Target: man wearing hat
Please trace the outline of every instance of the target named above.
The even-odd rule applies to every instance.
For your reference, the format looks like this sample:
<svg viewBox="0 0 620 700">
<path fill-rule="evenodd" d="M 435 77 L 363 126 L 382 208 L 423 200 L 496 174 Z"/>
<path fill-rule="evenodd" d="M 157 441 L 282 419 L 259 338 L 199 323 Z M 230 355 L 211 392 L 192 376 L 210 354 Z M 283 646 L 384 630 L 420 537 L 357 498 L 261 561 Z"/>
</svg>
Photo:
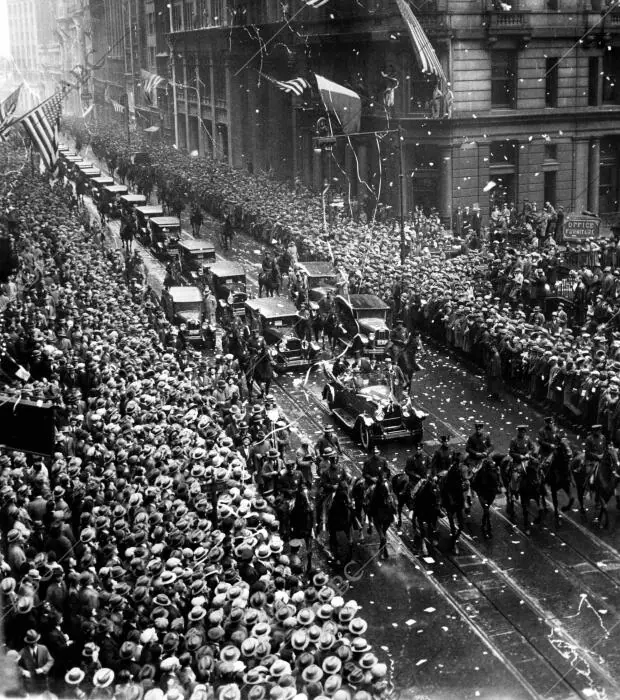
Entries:
<svg viewBox="0 0 620 700">
<path fill-rule="evenodd" d="M 606 438 L 602 432 L 602 424 L 596 424 L 592 426 L 592 431 L 587 436 L 585 444 L 585 461 L 591 465 L 598 465 L 602 459 L 607 448 L 607 442 Z"/>
<path fill-rule="evenodd" d="M 432 476 L 437 477 L 440 473 L 448 470 L 452 462 L 452 450 L 449 444 L 449 436 L 443 434 L 440 438 L 440 443 L 431 458 L 430 469 Z"/>
<path fill-rule="evenodd" d="M 324 433 L 315 445 L 315 451 L 317 455 L 322 455 L 326 447 L 330 447 L 341 456 L 342 452 L 342 448 L 338 436 L 335 434 L 333 426 L 327 424 L 324 429 Z"/>
<path fill-rule="evenodd" d="M 466 463 L 471 471 L 475 472 L 480 465 L 483 459 L 489 455 L 492 449 L 492 445 L 490 435 L 483 433 L 484 424 L 480 422 L 476 422 L 474 432 L 468 438 L 465 448 L 467 454 Z"/>
<path fill-rule="evenodd" d="M 407 458 L 405 466 L 405 472 L 412 486 L 414 486 L 422 479 L 428 477 L 430 469 L 430 459 L 423 449 L 422 441 L 415 444 L 414 453 Z"/>
<path fill-rule="evenodd" d="M 21 650 L 18 665 L 24 680 L 24 687 L 28 693 L 39 694 L 46 692 L 48 689 L 48 677 L 54 661 L 46 646 L 38 643 L 40 639 L 40 635 L 35 629 L 29 629 L 24 638 L 25 645 Z"/>
<path fill-rule="evenodd" d="M 509 454 L 515 463 L 520 464 L 535 455 L 536 449 L 534 444 L 527 434 L 528 430 L 527 425 L 519 425 L 517 428 L 517 436 L 511 440 L 509 448 Z"/>
<path fill-rule="evenodd" d="M 544 418 L 544 425 L 538 432 L 537 440 L 539 447 L 539 454 L 542 461 L 553 454 L 558 445 L 559 441 L 556 424 L 553 417 L 549 416 Z"/>
<path fill-rule="evenodd" d="M 297 470 L 299 471 L 303 481 L 310 487 L 311 487 L 314 481 L 314 476 L 312 472 L 312 466 L 316 459 L 316 453 L 310 444 L 310 440 L 306 435 L 302 435 L 300 442 L 300 446 L 296 451 L 295 455 Z"/>
<path fill-rule="evenodd" d="M 384 477 L 389 479 L 390 473 L 386 458 L 382 456 L 378 445 L 375 445 L 372 449 L 372 454 L 365 460 L 363 465 L 362 474 L 367 484 L 376 483 L 382 473 Z"/>
<path fill-rule="evenodd" d="M 351 479 L 349 474 L 346 469 L 338 464 L 337 460 L 337 456 L 331 446 L 327 446 L 323 451 L 323 459 L 319 468 L 319 483 L 316 507 L 317 513 L 317 529 L 321 530 L 324 525 L 323 511 L 325 503 L 329 496 L 335 493 L 339 483 L 343 482 L 350 483 Z"/>
<path fill-rule="evenodd" d="M 389 387 L 391 393 L 399 402 L 403 400 L 406 390 L 407 383 L 401 369 L 393 363 L 392 359 L 389 355 L 385 357 L 384 366 L 381 372 L 380 371 L 381 382 Z"/>
</svg>

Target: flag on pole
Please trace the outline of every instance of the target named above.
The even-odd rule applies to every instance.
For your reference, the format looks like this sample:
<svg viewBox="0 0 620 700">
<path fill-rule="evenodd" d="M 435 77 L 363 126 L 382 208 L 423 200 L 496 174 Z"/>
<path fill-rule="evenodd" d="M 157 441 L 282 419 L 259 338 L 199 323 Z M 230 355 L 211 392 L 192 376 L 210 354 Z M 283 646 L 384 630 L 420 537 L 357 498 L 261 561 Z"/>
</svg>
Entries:
<svg viewBox="0 0 620 700">
<path fill-rule="evenodd" d="M 310 88 L 308 81 L 301 77 L 295 78 L 285 81 L 281 81 L 262 73 L 259 74 L 278 87 L 284 92 L 298 96 L 301 96 L 305 90 Z"/>
<path fill-rule="evenodd" d="M 143 90 L 145 97 L 150 104 L 157 104 L 156 93 L 157 88 L 166 82 L 164 78 L 158 75 L 142 69 L 141 72 L 141 77 L 143 81 Z"/>
<path fill-rule="evenodd" d="M 447 82 L 445 74 L 434 49 L 418 20 L 415 16 L 410 6 L 406 0 L 396 0 L 402 17 L 406 25 L 413 44 L 415 56 L 422 72 L 436 76 L 441 84 L 446 86 Z"/>
<path fill-rule="evenodd" d="M 112 99 L 110 99 L 110 101 L 116 113 L 124 113 L 125 109 L 124 105 Z"/>
<path fill-rule="evenodd" d="M 64 98 L 64 92 L 58 92 L 40 105 L 21 120 L 28 135 L 40 154 L 44 165 L 51 171 L 55 170 L 58 159 L 58 129 L 62 108 L 62 102 Z"/>
<path fill-rule="evenodd" d="M 302 0 L 306 5 L 315 9 L 321 7 L 326 4 L 330 0 Z"/>
<path fill-rule="evenodd" d="M 5 140 L 8 135 L 13 120 L 13 116 L 16 110 L 22 85 L 20 84 L 0 105 L 0 139 Z"/>
<path fill-rule="evenodd" d="M 361 98 L 357 93 L 347 88 L 325 78 L 315 73 L 317 84 L 325 109 L 333 112 L 336 116 L 342 128 L 343 132 L 347 134 L 359 131 L 361 115 Z"/>
</svg>

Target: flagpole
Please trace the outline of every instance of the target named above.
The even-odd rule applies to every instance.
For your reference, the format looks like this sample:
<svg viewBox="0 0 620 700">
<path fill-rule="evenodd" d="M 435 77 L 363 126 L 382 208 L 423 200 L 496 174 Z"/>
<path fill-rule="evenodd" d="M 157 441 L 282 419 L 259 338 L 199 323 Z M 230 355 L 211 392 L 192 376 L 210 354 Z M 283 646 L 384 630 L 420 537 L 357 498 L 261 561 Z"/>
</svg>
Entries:
<svg viewBox="0 0 620 700">
<path fill-rule="evenodd" d="M 400 253 L 401 265 L 404 265 L 406 256 L 405 220 L 405 203 L 404 165 L 405 167 L 403 141 L 404 141 L 403 130 L 399 120 L 397 135 L 398 139 L 399 169 L 399 178 L 400 230 Z"/>
<path fill-rule="evenodd" d="M 173 112 L 174 126 L 175 144 L 178 149 L 179 146 L 178 122 L 177 107 L 177 98 L 176 75 L 176 66 L 174 52 L 174 47 L 172 39 L 173 25 L 173 18 L 172 3 L 168 3 L 170 31 L 169 45 L 172 75 L 173 97 Z"/>
</svg>

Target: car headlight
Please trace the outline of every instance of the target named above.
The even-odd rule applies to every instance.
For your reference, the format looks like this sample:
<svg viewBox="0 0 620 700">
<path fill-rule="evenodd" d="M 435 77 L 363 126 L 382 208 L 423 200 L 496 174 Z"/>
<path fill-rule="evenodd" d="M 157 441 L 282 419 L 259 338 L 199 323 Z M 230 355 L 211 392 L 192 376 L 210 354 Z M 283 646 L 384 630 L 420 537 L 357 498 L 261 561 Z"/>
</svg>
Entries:
<svg viewBox="0 0 620 700">
<path fill-rule="evenodd" d="M 378 407 L 375 412 L 375 416 L 374 414 L 375 419 L 379 422 L 383 421 L 385 417 L 385 413 L 382 407 Z"/>
<path fill-rule="evenodd" d="M 371 342 L 375 340 L 375 334 L 376 333 L 372 332 L 368 334 L 369 341 L 371 341 Z"/>
<path fill-rule="evenodd" d="M 287 344 L 284 340 L 279 343 L 278 348 L 280 352 L 285 352 L 287 349 Z"/>
<path fill-rule="evenodd" d="M 183 323 L 179 325 L 180 330 L 185 331 L 187 329 L 187 325 L 184 323 Z"/>
<path fill-rule="evenodd" d="M 207 327 L 209 327 L 207 322 L 203 322 L 202 325 L 202 329 L 205 330 L 209 328 Z"/>
</svg>

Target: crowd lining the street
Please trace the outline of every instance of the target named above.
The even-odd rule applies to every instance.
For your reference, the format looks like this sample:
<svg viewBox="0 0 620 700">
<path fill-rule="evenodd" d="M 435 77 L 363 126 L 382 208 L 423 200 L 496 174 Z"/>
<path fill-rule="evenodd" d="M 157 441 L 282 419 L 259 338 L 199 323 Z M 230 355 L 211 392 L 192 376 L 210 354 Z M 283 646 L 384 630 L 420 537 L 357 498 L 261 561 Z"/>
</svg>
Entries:
<svg viewBox="0 0 620 700">
<path fill-rule="evenodd" d="M 343 598 L 346 588 L 314 566 L 303 542 L 290 530 L 284 538 L 273 500 L 279 484 L 289 484 L 295 458 L 285 440 L 274 440 L 274 424 L 283 419 L 270 398 L 246 407 L 240 400 L 243 382 L 234 357 L 178 350 L 175 333 L 152 303 L 134 299 L 121 260 L 89 227 L 70 186 L 24 171 L 1 185 L 0 202 L 11 241 L 10 276 L 1 283 L 2 342 L 0 350 L 3 401 L 52 402 L 56 408 L 56 441 L 51 459 L 4 448 L 0 455 L 0 600 L 6 656 L 2 694 L 15 697 L 53 693 L 62 698 L 145 700 L 295 700 L 368 700 L 389 694 L 388 668 L 373 652 L 357 602 Z M 31 375 L 27 383 L 18 378 L 24 369 Z"/>
</svg>

